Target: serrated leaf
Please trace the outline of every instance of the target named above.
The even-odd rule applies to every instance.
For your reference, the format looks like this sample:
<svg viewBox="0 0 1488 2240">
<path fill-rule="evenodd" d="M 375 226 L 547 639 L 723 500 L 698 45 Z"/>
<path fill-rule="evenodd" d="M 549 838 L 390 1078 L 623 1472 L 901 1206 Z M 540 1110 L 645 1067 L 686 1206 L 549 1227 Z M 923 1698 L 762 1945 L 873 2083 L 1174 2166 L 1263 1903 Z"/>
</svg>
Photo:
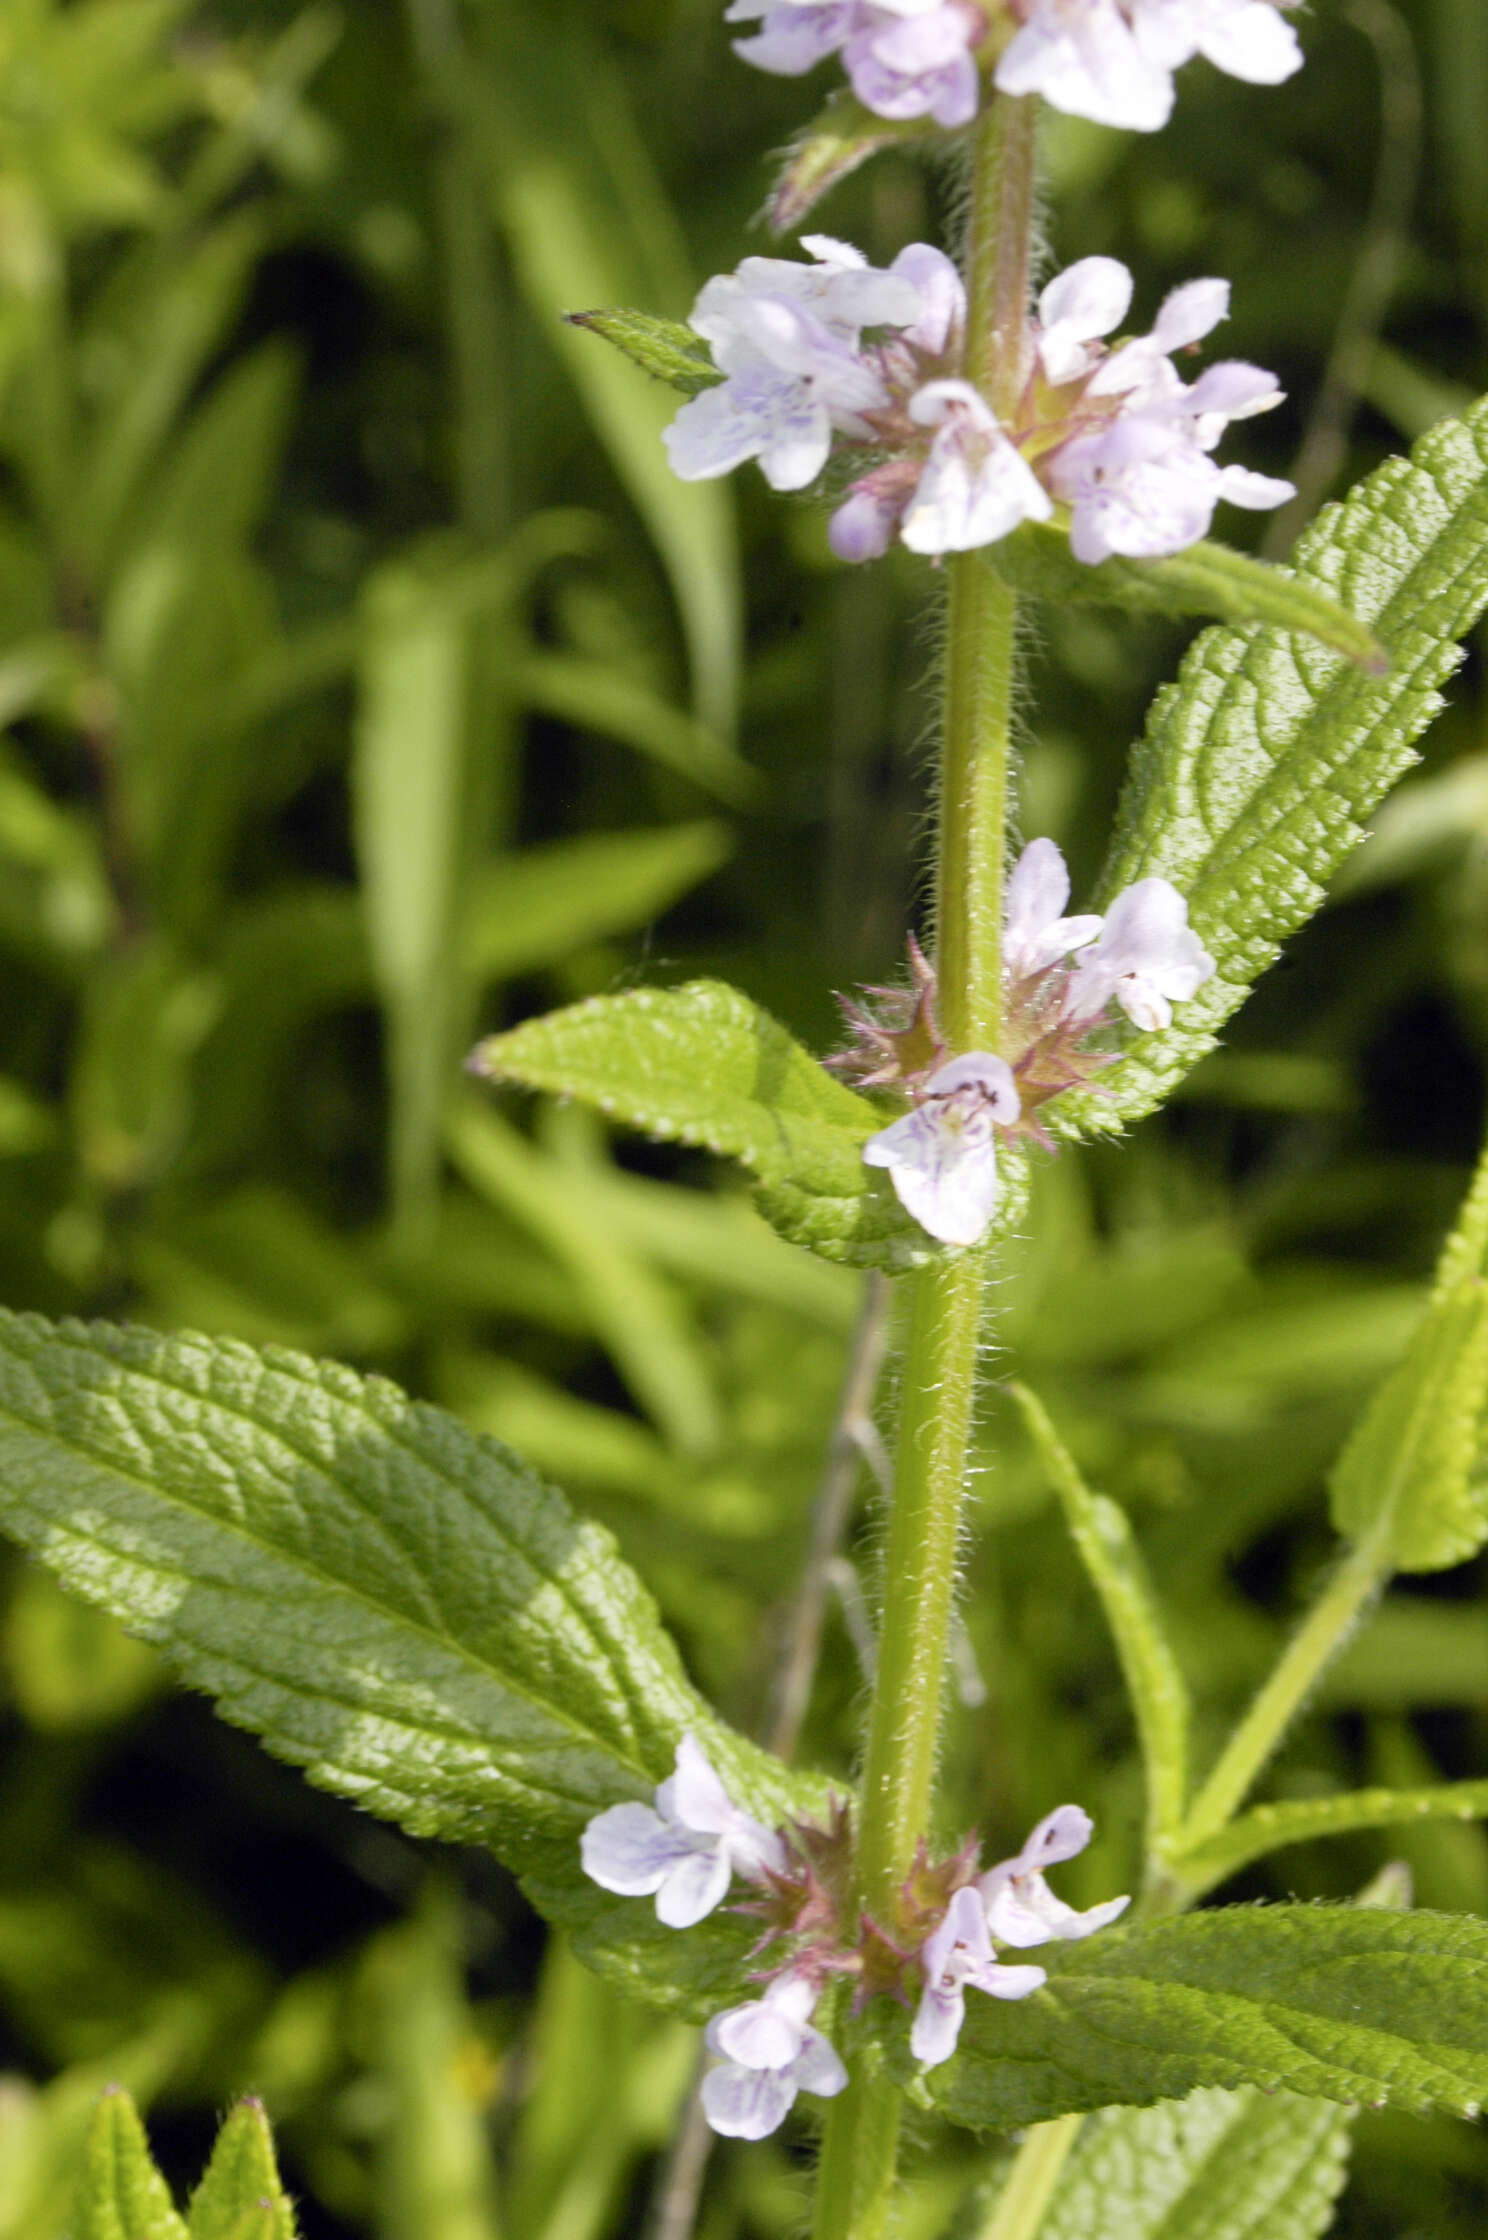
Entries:
<svg viewBox="0 0 1488 2240">
<path fill-rule="evenodd" d="M 653 378 L 659 379 L 686 396 L 693 396 L 725 379 L 713 362 L 708 344 L 692 328 L 681 323 L 636 310 L 620 309 L 568 313 L 567 323 L 601 337 Z"/>
<path fill-rule="evenodd" d="M 886 147 L 922 139 L 942 140 L 942 133 L 929 116 L 893 121 L 876 115 L 844 89 L 833 95 L 819 114 L 794 143 L 767 204 L 766 215 L 771 231 L 778 235 L 796 229 L 831 188 L 845 179 L 873 154 Z"/>
<path fill-rule="evenodd" d="M 0 1314 L 0 1522 L 71 1586 L 159 1647 L 178 1673 L 316 1782 L 422 1834 L 489 1844 L 528 1880 L 540 1906 L 572 1926 L 587 1956 L 654 2001 L 696 2011 L 736 1981 L 751 1936 L 746 1923 L 717 1916 L 684 1938 L 661 1928 L 648 1905 L 610 1898 L 581 1877 L 578 1834 L 595 1811 L 629 1796 L 644 1799 L 671 1770 L 679 1734 L 695 1731 L 738 1801 L 766 1821 L 820 1808 L 823 1791 L 725 1729 L 689 1685 L 649 1597 L 603 1530 L 585 1522 L 505 1449 L 384 1382 L 274 1348 Z"/>
<path fill-rule="evenodd" d="M 1274 2095 L 1208 2089 L 1148 2108 L 1109 2107 L 1086 2119 L 1037 2227 L 1037 2240 L 1186 2240 L 1316 2240 L 1327 2228 L 1344 2181 L 1353 2111 L 1285 2092 Z M 994 2231 L 995 2193 L 991 2188 L 984 2207 L 959 2219 L 950 2240 L 983 2240 Z"/>
<path fill-rule="evenodd" d="M 862 1144 L 886 1119 L 879 1108 L 832 1078 L 780 1025 L 735 988 L 701 980 L 671 990 L 641 989 L 595 999 L 537 1019 L 481 1043 L 471 1060 L 473 1071 L 580 1101 L 662 1140 L 699 1146 L 739 1160 L 756 1178 L 760 1210 L 780 1233 L 831 1259 L 862 1266 L 905 1268 L 932 1256 L 936 1247 L 898 1205 L 885 1179 L 862 1164 Z M 1009 1159 L 1000 1219 L 1017 1217 L 1016 1161 Z"/>
<path fill-rule="evenodd" d="M 1379 1388 L 1335 1464 L 1328 1483 L 1333 1523 L 1342 1536 L 1377 1551 L 1381 1570 L 1431 1571 L 1465 1561 L 1488 1537 L 1488 1487 L 1475 1480 L 1481 1422 L 1488 1393 L 1488 1285 L 1472 1275 L 1430 1308 L 1404 1359 Z"/>
<path fill-rule="evenodd" d="M 959 2055 L 926 2080 L 941 2112 L 962 2125 L 1002 2130 L 1115 2103 L 1145 2105 L 1208 2086 L 1284 2089 L 1315 2098 L 1475 2115 L 1488 2094 L 1488 1922 L 1467 1916 L 1286 1905 L 1225 1909 L 1104 1932 L 1082 1944 L 1045 1947 L 1038 1956 L 1050 1976 L 1046 1988 L 1018 2004 L 969 1999 Z M 908 2023 L 895 2022 L 903 2044 Z"/>
<path fill-rule="evenodd" d="M 1488 402 L 1464 419 L 1437 426 L 1403 459 L 1388 460 L 1340 505 L 1327 507 L 1296 548 L 1296 578 L 1335 598 L 1378 635 L 1393 663 L 1385 677 L 1368 676 L 1316 641 L 1261 623 L 1205 631 L 1189 650 L 1176 683 L 1159 695 L 1135 755 L 1103 888 L 1107 897 L 1146 875 L 1164 875 L 1188 896 L 1191 921 L 1218 962 L 1216 974 L 1162 1034 L 1145 1034 L 1101 1076 L 1100 1093 L 1062 1098 L 1049 1115 L 1066 1133 L 1117 1130 L 1154 1108 L 1214 1043 L 1217 1032 L 1292 933 L 1321 905 L 1327 880 L 1363 836 L 1364 820 L 1414 759 L 1413 744 L 1441 705 L 1439 688 L 1458 661 L 1457 645 L 1488 602 Z"/>
<path fill-rule="evenodd" d="M 1488 1781 L 1462 1781 L 1413 1790 L 1369 1789 L 1332 1797 L 1297 1799 L 1251 1808 L 1213 1837 L 1181 1855 L 1176 1864 L 1186 1892 L 1198 1897 L 1252 1861 L 1286 1846 L 1363 1829 L 1405 1825 L 1422 1820 L 1488 1818 Z"/>
<path fill-rule="evenodd" d="M 127 2092 L 111 2088 L 100 2100 L 88 2132 L 71 2223 L 71 2240 L 186 2240 L 186 2230 L 173 2207 L 168 2190 L 153 2161 L 141 2121 Z"/>
<path fill-rule="evenodd" d="M 1064 529 L 1028 522 L 985 552 L 988 562 L 1013 587 L 1030 596 L 1051 601 L 1104 604 L 1131 611 L 1177 616 L 1201 615 L 1235 623 L 1262 621 L 1311 635 L 1375 675 L 1385 673 L 1390 663 L 1374 634 L 1328 592 L 1288 568 L 1273 565 L 1219 544 L 1203 541 L 1170 558 L 1136 561 L 1115 556 L 1093 567 L 1075 560 Z"/>
<path fill-rule="evenodd" d="M 1021 1414 L 1062 1507 L 1072 1541 L 1099 1598 L 1113 1637 L 1138 1728 L 1148 1789 L 1149 1842 L 1158 1843 L 1181 1824 L 1185 1801 L 1189 1706 L 1187 1689 L 1158 1612 L 1144 1563 L 1126 1515 L 1113 1501 L 1090 1490 L 1036 1395 L 1015 1382 L 1007 1388 Z"/>
<path fill-rule="evenodd" d="M 291 2205 L 281 2185 L 270 2128 L 261 2103 L 246 2098 L 229 2114 L 220 2131 L 204 2176 L 189 2204 L 187 2220 L 189 2240 L 295 2240 L 295 2223 Z"/>
</svg>

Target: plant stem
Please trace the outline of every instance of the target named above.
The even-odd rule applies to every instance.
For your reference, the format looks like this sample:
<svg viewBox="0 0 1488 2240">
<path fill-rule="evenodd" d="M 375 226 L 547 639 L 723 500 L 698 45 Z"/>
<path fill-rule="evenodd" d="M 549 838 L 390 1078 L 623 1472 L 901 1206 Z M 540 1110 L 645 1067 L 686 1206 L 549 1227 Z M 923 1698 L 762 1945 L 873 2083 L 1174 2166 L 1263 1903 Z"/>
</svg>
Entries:
<svg viewBox="0 0 1488 2240">
<path fill-rule="evenodd" d="M 1059 2178 L 1085 2118 L 1077 2112 L 1034 2126 L 1025 2136 L 991 2216 L 977 2240 L 1034 2240 Z"/>
<path fill-rule="evenodd" d="M 892 1934 L 897 1924 L 899 1888 L 929 1827 L 971 1423 L 984 1277 L 980 1255 L 968 1253 L 930 1265 L 911 1279 L 892 1510 L 884 1554 L 881 1622 L 860 1809 L 857 1895 L 864 1909 Z M 1016 598 L 974 552 L 950 559 L 936 900 L 936 941 L 940 1024 L 950 1051 L 997 1050 L 1001 1028 L 1001 922 L 1016 618 Z M 1021 377 L 1033 205 L 1034 103 L 997 96 L 976 128 L 965 262 L 968 297 L 966 368 L 997 403 Z M 899 2089 L 859 2064 L 828 2118 L 818 2183 L 815 2240 L 882 2240 L 890 2220 L 901 2104 Z"/>
<path fill-rule="evenodd" d="M 1002 1009 L 1000 960 L 1010 731 L 1015 670 L 1016 596 L 975 551 L 950 558 L 945 670 L 944 735 L 939 807 L 940 842 L 936 900 L 936 954 L 940 1024 L 951 1052 L 998 1049 Z M 995 409 L 1006 414 L 1022 385 L 1033 219 L 1034 101 L 995 99 L 978 131 L 967 242 L 967 371 L 989 388 Z"/>
<path fill-rule="evenodd" d="M 1208 1778 L 1173 1849 L 1172 1866 L 1181 1877 L 1182 1853 L 1219 1833 L 1230 1821 L 1332 1656 L 1339 1650 L 1368 1601 L 1380 1590 L 1389 1572 L 1368 1539 L 1347 1554 L 1258 1692 Z"/>
</svg>

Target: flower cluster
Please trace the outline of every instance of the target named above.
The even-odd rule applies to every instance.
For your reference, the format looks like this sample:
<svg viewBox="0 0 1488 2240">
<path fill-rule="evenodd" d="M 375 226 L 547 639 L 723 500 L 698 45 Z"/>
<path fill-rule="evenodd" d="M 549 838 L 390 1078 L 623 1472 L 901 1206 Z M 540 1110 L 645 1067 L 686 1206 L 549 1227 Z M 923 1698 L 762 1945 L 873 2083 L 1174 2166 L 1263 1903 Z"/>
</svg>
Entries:
<svg viewBox="0 0 1488 2240">
<path fill-rule="evenodd" d="M 894 121 L 925 117 L 950 130 L 971 122 L 982 98 L 978 53 L 996 28 L 1006 39 L 992 71 L 996 87 L 1009 95 L 1041 94 L 1055 107 L 1105 124 L 1152 131 L 1167 123 L 1174 99 L 1173 72 L 1200 54 L 1224 72 L 1252 83 L 1273 84 L 1291 76 L 1304 59 L 1294 32 L 1280 11 L 1294 0 L 981 0 L 742 0 L 731 0 L 725 16 L 729 23 L 758 23 L 758 31 L 734 41 L 736 53 L 757 67 L 779 75 L 802 75 L 830 55 L 840 54 L 853 91 L 867 110 Z"/>
<path fill-rule="evenodd" d="M 776 489 L 804 488 L 835 455 L 876 454 L 834 513 L 829 538 L 840 557 L 858 561 L 882 554 L 896 535 L 910 550 L 933 555 L 982 547 L 1062 508 L 1077 559 L 1168 556 L 1204 537 L 1219 501 L 1266 509 L 1292 495 L 1292 484 L 1212 459 L 1229 422 L 1268 410 L 1282 400 L 1274 375 L 1240 361 L 1219 361 L 1189 385 L 1172 362 L 1228 315 L 1229 286 L 1215 278 L 1192 282 L 1166 298 L 1150 333 L 1107 346 L 1131 306 L 1132 276 L 1117 260 L 1097 255 L 1068 268 L 1045 288 L 1024 338 L 1017 402 L 1003 425 L 961 369 L 965 300 L 957 269 L 934 247 L 914 243 L 881 272 L 848 245 L 815 235 L 804 242 L 814 261 L 754 258 L 704 286 L 691 317 L 726 379 L 685 403 L 665 434 L 672 465 L 685 480 L 716 477 L 755 457 Z"/>
<path fill-rule="evenodd" d="M 903 1207 L 935 1238 L 954 1247 L 976 1244 L 985 1232 L 997 1204 L 997 1135 L 1021 1130 L 1047 1141 L 1035 1115 L 1041 1104 L 1089 1078 L 1108 1055 L 1085 1046 L 1088 1035 L 1104 1024 L 1113 1002 L 1143 1032 L 1169 1027 L 1174 1003 L 1190 999 L 1216 968 L 1188 921 L 1186 901 L 1166 879 L 1146 877 L 1118 895 L 1104 915 L 1064 915 L 1071 887 L 1068 872 L 1056 843 L 1041 837 L 1024 849 L 1007 881 L 1003 938 L 1007 1057 L 976 1051 L 947 1059 L 935 1019 L 934 976 L 916 947 L 912 953 L 916 984 L 913 996 L 890 997 L 888 1020 L 853 1004 L 843 1006 L 856 1036 L 852 1047 L 830 1063 L 865 1085 L 896 1085 L 913 1098 L 912 1110 L 872 1136 L 864 1146 L 864 1162 L 886 1169 Z M 898 1017 L 912 1004 L 912 1022 L 906 1030 Z"/>
<path fill-rule="evenodd" d="M 654 1895 L 658 1917 L 671 1927 L 690 1927 L 721 1904 L 735 1875 L 755 1886 L 759 1897 L 740 1908 L 768 1924 L 756 1952 L 783 1942 L 786 1956 L 756 1973 L 761 1995 L 730 2007 L 708 2022 L 705 2042 L 717 2061 L 702 2083 L 702 2105 L 711 2128 L 724 2135 L 757 2140 L 779 2128 L 801 2090 L 826 2098 L 842 2092 L 849 2078 L 840 2054 L 812 2020 L 827 1985 L 836 1978 L 855 1984 L 855 2006 L 877 1992 L 914 2005 L 911 2051 L 926 2068 L 950 2058 L 962 2027 L 968 1987 L 1008 2001 L 1030 1996 L 1047 1981 L 1044 1967 L 999 1961 L 999 1945 L 1017 1950 L 1086 1937 L 1116 1919 L 1130 1902 L 1123 1896 L 1079 1913 L 1049 1890 L 1043 1871 L 1078 1854 L 1089 1841 L 1093 1823 L 1077 1805 L 1063 1805 L 1038 1824 L 1019 1853 L 978 1876 L 975 1843 L 935 1867 L 921 1849 L 890 1930 L 856 1914 L 851 1902 L 850 1826 L 840 1806 L 825 1830 L 805 1823 L 772 1832 L 734 1804 L 695 1737 L 685 1734 L 678 1744 L 675 1773 L 655 1790 L 655 1804 L 621 1803 L 592 1819 L 580 1839 L 584 1871 L 603 1888 L 622 1896 Z"/>
</svg>

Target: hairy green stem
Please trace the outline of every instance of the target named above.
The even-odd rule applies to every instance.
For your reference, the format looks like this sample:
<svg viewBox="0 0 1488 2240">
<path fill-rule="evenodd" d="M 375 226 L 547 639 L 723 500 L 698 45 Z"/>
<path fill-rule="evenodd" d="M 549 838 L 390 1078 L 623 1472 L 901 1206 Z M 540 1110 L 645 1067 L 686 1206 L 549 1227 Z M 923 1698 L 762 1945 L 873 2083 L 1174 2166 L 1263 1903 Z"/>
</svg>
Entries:
<svg viewBox="0 0 1488 2240">
<path fill-rule="evenodd" d="M 858 1894 L 864 1910 L 891 1934 L 897 1925 L 899 1890 L 930 1821 L 982 1311 L 983 1271 L 979 1255 L 967 1254 L 929 1266 L 911 1279 L 893 1499 L 884 1554 L 880 1631 L 860 1808 Z M 974 552 L 950 562 L 936 897 L 936 944 L 940 1025 L 949 1051 L 997 1050 L 1001 1029 L 1001 930 L 1016 608 L 1012 594 Z M 966 367 L 999 408 L 1021 378 L 1033 207 L 1034 104 L 995 97 L 976 131 L 965 264 L 968 295 Z M 815 2240 L 880 2240 L 890 2229 L 901 2100 L 898 2088 L 858 2065 L 829 2115 L 818 2182 Z"/>
<path fill-rule="evenodd" d="M 1325 1668 L 1344 1643 L 1365 1607 L 1382 1588 L 1390 1572 L 1369 1540 L 1352 1549 L 1326 1585 L 1232 1735 L 1203 1788 L 1173 1849 L 1175 1870 L 1181 1878 L 1183 1852 L 1218 1834 L 1231 1820 Z"/>
</svg>

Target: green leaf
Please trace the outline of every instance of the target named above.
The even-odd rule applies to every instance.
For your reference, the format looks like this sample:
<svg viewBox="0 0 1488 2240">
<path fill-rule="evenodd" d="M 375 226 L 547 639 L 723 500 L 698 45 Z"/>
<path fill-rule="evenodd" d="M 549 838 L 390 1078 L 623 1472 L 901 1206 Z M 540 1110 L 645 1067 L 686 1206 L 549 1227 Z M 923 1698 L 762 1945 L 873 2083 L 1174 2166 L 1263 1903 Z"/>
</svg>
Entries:
<svg viewBox="0 0 1488 2240">
<path fill-rule="evenodd" d="M 824 108 L 794 143 L 765 209 L 770 228 L 777 235 L 794 230 L 826 194 L 876 152 L 890 146 L 922 140 L 941 140 L 941 133 L 928 116 L 907 120 L 887 120 L 870 111 L 845 89 L 831 96 Z"/>
<path fill-rule="evenodd" d="M 481 2070 L 489 2068 L 488 2090 L 495 2082 L 495 2069 L 478 2036 L 464 1992 L 465 1907 L 455 1889 L 431 1876 L 412 1918 L 378 1937 L 362 1964 L 362 1983 L 374 2016 L 377 2080 L 391 2104 L 379 2138 L 377 2197 L 381 2240 L 500 2240 L 492 2135 L 479 2088 Z"/>
<path fill-rule="evenodd" d="M 1316 2240 L 1328 2227 L 1345 2178 L 1353 2111 L 1293 2094 L 1208 2089 L 1149 2108 L 1109 2107 L 1085 2120 L 1037 2227 L 1037 2240 L 1231 2240 Z M 980 2240 L 993 2232 L 997 2188 L 988 2188 L 986 2197 L 958 2219 L 952 2240 Z"/>
<path fill-rule="evenodd" d="M 675 1293 L 605 1224 L 595 1221 L 581 1191 L 569 1192 L 562 1169 L 531 1146 L 498 1113 L 464 1101 L 450 1115 L 448 1138 L 451 1155 L 468 1182 L 532 1233 L 572 1275 L 595 1328 L 638 1401 L 682 1454 L 707 1455 L 716 1451 L 723 1433 L 707 1359 Z"/>
<path fill-rule="evenodd" d="M 0 1315 L 0 1522 L 72 1587 L 160 1648 L 178 1673 L 316 1782 L 421 1834 L 489 1844 L 527 1878 L 539 1906 L 571 1923 L 587 1956 L 651 1999 L 700 2011 L 735 1984 L 751 1936 L 743 1922 L 717 1917 L 684 1939 L 661 1928 L 649 1907 L 608 1897 L 580 1875 L 577 1836 L 593 1813 L 625 1797 L 644 1798 L 671 1770 L 678 1736 L 695 1731 L 739 1803 L 768 1821 L 820 1807 L 822 1789 L 726 1730 L 689 1685 L 649 1598 L 604 1531 L 575 1519 L 564 1500 L 501 1447 L 384 1382 L 274 1348 Z"/>
<path fill-rule="evenodd" d="M 1381 1570 L 1431 1571 L 1465 1561 L 1488 1537 L 1488 1485 L 1475 1478 L 1485 1401 L 1488 1397 L 1488 1284 L 1471 1275 L 1431 1307 L 1403 1360 L 1380 1387 L 1335 1464 L 1329 1482 L 1332 1522 L 1344 1537 L 1377 1551 Z"/>
<path fill-rule="evenodd" d="M 458 1033 L 460 986 L 450 967 L 462 905 L 462 877 L 470 846 L 466 767 L 467 627 L 445 596 L 441 572 L 398 562 L 375 574 L 364 597 L 365 618 L 353 776 L 354 821 L 373 967 L 387 1016 L 392 1103 L 389 1160 L 395 1218 L 407 1229 L 428 1217 L 436 1187 L 440 1117 Z"/>
<path fill-rule="evenodd" d="M 259 2101 L 245 2098 L 228 2116 L 218 2135 L 207 2169 L 188 2207 L 188 2240 L 295 2240 L 295 2224 L 291 2206 L 280 2181 L 269 2124 Z"/>
<path fill-rule="evenodd" d="M 597 349 L 589 334 L 563 323 L 565 314 L 584 305 L 642 302 L 682 310 L 696 286 L 683 235 L 665 196 L 621 81 L 603 51 L 570 19 L 564 30 L 565 68 L 554 72 L 550 27 L 519 10 L 484 11 L 477 33 L 481 67 L 449 74 L 441 90 L 489 184 L 494 214 L 510 247 L 516 280 L 540 327 L 548 332 L 667 570 L 688 643 L 696 712 L 715 734 L 726 737 L 733 731 L 738 697 L 742 625 L 731 494 L 720 483 L 682 483 L 672 472 L 659 438 L 674 409 L 671 398 L 615 352 Z"/>
<path fill-rule="evenodd" d="M 710 876 L 727 859 L 733 843 L 725 825 L 704 820 L 667 828 L 591 835 L 532 848 L 487 862 L 473 878 L 465 912 L 462 947 L 467 968 L 485 983 L 560 961 L 585 944 L 650 923 L 690 889 Z"/>
<path fill-rule="evenodd" d="M 1314 637 L 1377 676 L 1389 670 L 1389 659 L 1372 632 L 1327 591 L 1293 572 L 1215 543 L 1201 542 L 1170 558 L 1143 561 L 1114 557 L 1092 567 L 1073 557 L 1064 528 L 1028 522 L 985 552 L 988 562 L 1019 592 L 1063 605 L 1072 602 L 1106 604 L 1127 610 L 1173 616 L 1202 615 L 1233 623 L 1261 621 Z"/>
<path fill-rule="evenodd" d="M 132 286 L 116 284 L 92 333 L 91 346 L 99 362 L 120 365 L 121 377 L 101 405 L 75 486 L 72 534 L 100 576 L 112 565 L 120 531 L 184 402 L 236 310 L 267 239 L 263 212 L 256 209 L 235 212 L 179 256 L 163 257 L 153 275 L 144 266 L 131 270 Z M 111 314 L 119 316 L 117 331 L 108 331 Z"/>
<path fill-rule="evenodd" d="M 1192 922 L 1217 960 L 1217 972 L 1165 1033 L 1143 1035 L 1101 1076 L 1100 1093 L 1061 1098 L 1049 1118 L 1067 1131 L 1117 1130 L 1154 1108 L 1214 1043 L 1216 1034 L 1291 934 L 1322 905 L 1327 880 L 1363 836 L 1364 820 L 1414 758 L 1412 745 L 1441 705 L 1439 688 L 1459 659 L 1456 646 L 1488 602 L 1488 406 L 1485 402 L 1466 418 L 1434 428 L 1407 459 L 1388 460 L 1340 505 L 1327 507 L 1296 549 L 1296 576 L 1356 614 L 1384 643 L 1393 665 L 1385 677 L 1367 675 L 1315 641 L 1260 622 L 1204 632 L 1189 650 L 1176 683 L 1158 696 L 1134 759 L 1103 890 L 1107 897 L 1148 874 L 1167 877 L 1188 896 Z"/>
<path fill-rule="evenodd" d="M 709 345 L 688 325 L 646 313 L 627 309 L 568 313 L 566 323 L 595 334 L 614 345 L 636 366 L 685 395 L 693 396 L 725 379 L 712 360 Z"/>
<path fill-rule="evenodd" d="M 511 691 L 524 705 L 553 715 L 577 727 L 620 740 L 731 804 L 744 801 L 757 789 L 754 771 L 713 728 L 665 701 L 618 664 L 567 653 L 539 651 L 517 661 L 508 680 Z"/>
<path fill-rule="evenodd" d="M 186 2240 L 186 2231 L 173 2207 L 166 2184 L 154 2165 L 141 2121 L 127 2092 L 111 2088 L 100 2100 L 87 2136 L 71 2224 L 72 2240 Z"/>
<path fill-rule="evenodd" d="M 1467 1916 L 1292 1905 L 1225 1909 L 1104 1932 L 1084 1943 L 1046 1947 L 1037 1956 L 1050 1974 L 1046 1988 L 1016 2005 L 970 1998 L 958 2056 L 927 2079 L 941 2112 L 962 2125 L 1001 2130 L 1114 2103 L 1145 2105 L 1205 2086 L 1279 2088 L 1318 2098 L 1475 2116 L 1488 2093 L 1488 1922 Z M 896 2018 L 896 2034 L 907 2050 L 907 2020 Z"/>
<path fill-rule="evenodd" d="M 1138 1727 L 1149 1798 L 1149 1844 L 1159 1843 L 1181 1825 L 1185 1802 L 1189 1709 L 1188 1692 L 1156 1607 L 1147 1571 L 1126 1515 L 1112 1500 L 1091 1492 L 1040 1402 L 1029 1389 L 1013 1382 L 1007 1389 L 1022 1415 L 1045 1470 L 1058 1495 L 1074 1545 L 1101 1602 L 1116 1648 Z"/>
<path fill-rule="evenodd" d="M 1183 1854 L 1177 1865 L 1186 1891 L 1200 1896 L 1252 1861 L 1289 1845 L 1369 1828 L 1407 1825 L 1418 1821 L 1442 1819 L 1468 1820 L 1488 1817 L 1488 1781 L 1464 1781 L 1405 1791 L 1374 1788 L 1331 1797 L 1297 1799 L 1253 1808 L 1229 1824 L 1223 1831 Z"/>
<path fill-rule="evenodd" d="M 662 1140 L 700 1146 L 742 1161 L 760 1185 L 759 1207 L 774 1227 L 827 1258 L 868 1266 L 905 1267 L 932 1256 L 932 1241 L 901 1211 L 885 1179 L 862 1165 L 862 1145 L 885 1121 L 878 1108 L 834 1079 L 784 1029 L 740 992 L 721 982 L 697 981 L 672 990 L 642 989 L 595 999 L 537 1019 L 481 1043 L 471 1060 L 473 1071 L 580 1101 Z M 1011 1219 L 1016 1193 L 1009 1187 L 1003 1207 Z"/>
</svg>

